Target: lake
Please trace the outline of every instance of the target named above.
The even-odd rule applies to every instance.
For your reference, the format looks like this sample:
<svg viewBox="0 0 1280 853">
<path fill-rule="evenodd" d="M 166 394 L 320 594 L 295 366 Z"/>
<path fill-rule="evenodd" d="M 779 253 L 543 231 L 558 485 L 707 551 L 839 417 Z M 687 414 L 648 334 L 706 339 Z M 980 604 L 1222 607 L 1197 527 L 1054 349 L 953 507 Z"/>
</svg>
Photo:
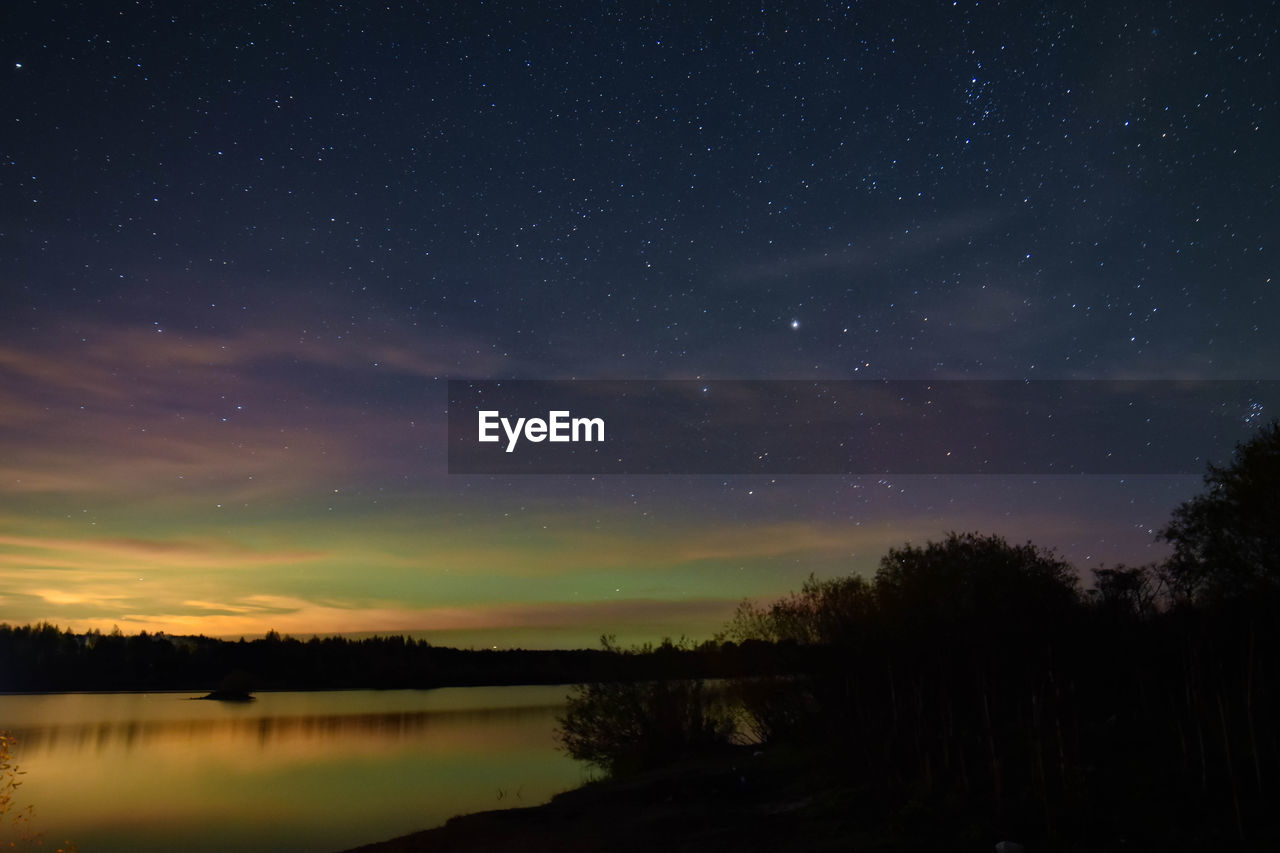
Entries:
<svg viewBox="0 0 1280 853">
<path fill-rule="evenodd" d="M 81 853 L 254 850 L 327 853 L 438 825 L 457 814 L 504 807 L 536 805 L 587 780 L 589 770 L 557 750 L 553 732 L 568 686 L 514 686 L 402 691 L 263 692 L 251 703 L 191 701 L 192 693 L 0 695 L 0 727 L 18 736 L 17 763 L 26 774 L 14 797 L 16 807 L 34 806 L 30 828 L 43 834 L 46 850 L 70 839 Z"/>
</svg>

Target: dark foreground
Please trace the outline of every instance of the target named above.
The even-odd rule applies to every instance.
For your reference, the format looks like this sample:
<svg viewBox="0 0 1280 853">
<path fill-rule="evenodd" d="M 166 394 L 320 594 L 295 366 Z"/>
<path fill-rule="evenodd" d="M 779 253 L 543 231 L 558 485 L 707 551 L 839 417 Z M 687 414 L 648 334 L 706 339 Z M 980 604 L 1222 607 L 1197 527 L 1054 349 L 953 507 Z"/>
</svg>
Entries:
<svg viewBox="0 0 1280 853">
<path fill-rule="evenodd" d="M 623 779 L 598 782 L 559 795 L 543 806 L 492 811 L 456 817 L 442 827 L 359 848 L 360 853 L 408 853 L 412 851 L 473 851 L 496 850 L 551 851 L 706 851 L 848 850 L 852 837 L 868 843 L 867 835 L 854 832 L 854 815 L 837 806 L 838 792 L 828 799 L 817 796 L 800 776 L 784 767 L 786 762 L 740 750 L 722 758 L 708 759 Z M 860 847 L 869 850 L 909 849 L 879 845 Z"/>
<path fill-rule="evenodd" d="M 990 824 L 941 807 L 889 800 L 883 793 L 844 786 L 800 755 L 777 752 L 766 754 L 744 749 L 714 759 L 706 759 L 623 779 L 601 781 L 559 795 L 546 805 L 482 812 L 453 818 L 441 827 L 358 848 L 350 853 L 471 853 L 505 850 L 575 853 L 591 851 L 661 851 L 665 853 L 706 853 L 710 851 L 857 851 L 861 853 L 908 853 L 942 850 L 993 851 L 1000 840 L 1022 842 L 1028 851 L 1092 851 L 1261 849 L 1184 836 L 1170 836 L 1156 828 L 1144 833 L 1091 838 L 1078 827 L 1059 838 L 1029 840 L 991 832 Z"/>
</svg>

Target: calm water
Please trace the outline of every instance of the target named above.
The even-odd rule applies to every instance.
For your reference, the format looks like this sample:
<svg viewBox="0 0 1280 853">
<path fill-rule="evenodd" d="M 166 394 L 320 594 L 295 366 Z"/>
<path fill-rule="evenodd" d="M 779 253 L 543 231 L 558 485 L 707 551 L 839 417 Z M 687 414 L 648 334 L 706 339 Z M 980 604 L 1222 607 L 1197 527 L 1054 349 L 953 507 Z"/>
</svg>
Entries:
<svg viewBox="0 0 1280 853">
<path fill-rule="evenodd" d="M 20 737 L 16 760 L 25 774 L 16 805 L 34 804 L 32 828 L 43 833 L 46 846 L 70 839 L 81 853 L 256 850 L 326 853 L 440 824 L 453 815 L 500 807 L 537 804 L 586 780 L 586 769 L 557 750 L 552 731 L 568 690 L 562 686 L 451 688 L 428 691 L 362 691 L 260 694 L 252 704 L 190 701 L 191 694 L 74 694 L 0 697 L 0 726 Z"/>
</svg>

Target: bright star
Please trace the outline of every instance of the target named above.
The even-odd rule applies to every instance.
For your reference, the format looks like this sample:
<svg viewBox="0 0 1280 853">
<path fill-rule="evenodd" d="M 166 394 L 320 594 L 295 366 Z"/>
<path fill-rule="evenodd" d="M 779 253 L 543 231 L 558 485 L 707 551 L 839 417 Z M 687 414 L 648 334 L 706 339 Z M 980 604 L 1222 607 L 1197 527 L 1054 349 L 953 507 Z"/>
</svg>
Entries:
<svg viewBox="0 0 1280 853">
<path fill-rule="evenodd" d="M 790 323 L 790 327 L 794 330 L 800 328 L 800 323 L 798 319 L 792 319 Z"/>
</svg>

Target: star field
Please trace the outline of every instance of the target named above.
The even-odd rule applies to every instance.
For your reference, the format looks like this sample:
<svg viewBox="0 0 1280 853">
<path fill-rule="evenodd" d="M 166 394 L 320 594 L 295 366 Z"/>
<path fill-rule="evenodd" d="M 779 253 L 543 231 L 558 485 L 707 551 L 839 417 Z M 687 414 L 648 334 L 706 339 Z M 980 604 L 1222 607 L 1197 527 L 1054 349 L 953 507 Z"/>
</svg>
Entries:
<svg viewBox="0 0 1280 853">
<path fill-rule="evenodd" d="M 637 478 L 460 478 L 443 472 L 444 380 L 449 378 L 956 379 L 1276 379 L 1274 267 L 1280 139 L 1276 4 L 849 4 L 697 8 L 681 4 L 464 5 L 457 8 L 353 4 L 81 5 L 27 2 L 14 5 L 0 39 L 0 309 L 0 606 L 9 620 L 233 632 L 336 630 L 498 630 L 504 642 L 534 624 L 584 642 L 615 623 L 636 634 L 704 632 L 742 596 L 784 593 L 806 575 L 865 570 L 888 545 L 976 528 L 1059 548 L 1075 562 L 1155 559 L 1151 535 L 1198 478 L 1086 481 Z M 116 571 L 131 559 L 163 554 L 188 556 L 143 591 Z M 773 530 L 770 536 L 732 544 L 743 529 Z"/>
</svg>

